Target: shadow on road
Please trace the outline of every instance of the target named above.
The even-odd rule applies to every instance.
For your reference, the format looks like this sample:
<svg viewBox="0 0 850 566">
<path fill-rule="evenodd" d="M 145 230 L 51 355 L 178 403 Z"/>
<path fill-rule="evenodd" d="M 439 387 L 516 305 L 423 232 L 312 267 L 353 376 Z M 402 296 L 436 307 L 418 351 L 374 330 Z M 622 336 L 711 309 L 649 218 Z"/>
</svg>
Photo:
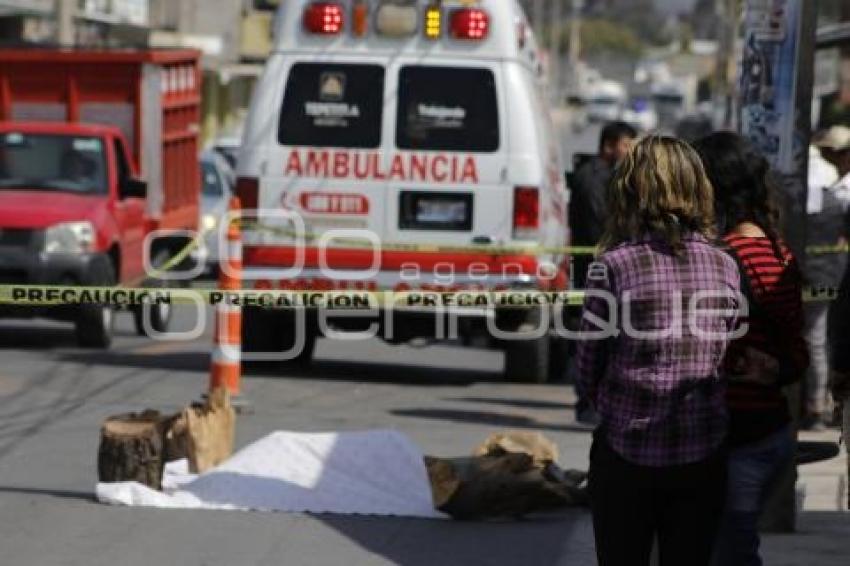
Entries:
<svg viewBox="0 0 850 566">
<path fill-rule="evenodd" d="M 25 350 L 37 350 L 41 351 L 55 349 L 77 348 L 77 344 L 73 325 L 53 325 L 47 326 L 36 323 L 21 325 L 0 325 L 0 350 L 10 349 Z M 113 334 L 117 337 L 136 335 L 116 329 Z"/>
<path fill-rule="evenodd" d="M 466 385 L 482 382 L 498 382 L 502 380 L 500 373 L 463 368 L 451 369 L 430 367 L 421 365 L 354 361 L 325 361 L 318 359 L 309 365 L 289 366 L 280 364 L 246 365 L 243 376 L 249 379 L 316 379 L 334 381 L 365 383 L 385 383 L 405 385 Z M 77 352 L 61 355 L 60 361 L 79 364 L 151 370 L 163 370 L 193 372 L 209 372 L 210 354 L 204 351 L 191 351 L 144 354 L 115 351 L 108 352 Z"/>
<path fill-rule="evenodd" d="M 451 397 L 443 399 L 447 401 L 457 401 L 471 403 L 489 404 L 530 409 L 549 410 L 563 410 L 574 409 L 575 405 L 572 403 L 552 401 L 537 400 L 515 399 L 492 398 L 476 397 Z"/>
<path fill-rule="evenodd" d="M 68 490 L 58 490 L 39 488 L 18 487 L 0 486 L 0 494 L 8 494 L 29 495 L 44 496 L 62 499 L 77 500 L 95 503 L 96 499 L 93 493 L 89 492 Z"/>
<path fill-rule="evenodd" d="M 468 522 L 388 518 L 336 517 L 321 517 L 323 522 L 367 550 L 395 564 L 406 566 L 416 566 L 484 564 L 537 564 L 541 565 L 574 564 L 578 566 L 594 564 L 592 536 L 589 514 L 581 510 L 567 510 L 551 515 L 542 515 L 514 521 Z M 572 556 L 568 563 L 565 556 Z"/>
<path fill-rule="evenodd" d="M 455 422 L 497 426 L 501 427 L 518 428 L 564 432 L 592 432 L 590 428 L 584 425 L 576 424 L 558 424 L 542 423 L 534 419 L 519 415 L 511 415 L 482 411 L 477 411 L 435 408 L 431 409 L 398 409 L 389 412 L 397 416 Z"/>
</svg>

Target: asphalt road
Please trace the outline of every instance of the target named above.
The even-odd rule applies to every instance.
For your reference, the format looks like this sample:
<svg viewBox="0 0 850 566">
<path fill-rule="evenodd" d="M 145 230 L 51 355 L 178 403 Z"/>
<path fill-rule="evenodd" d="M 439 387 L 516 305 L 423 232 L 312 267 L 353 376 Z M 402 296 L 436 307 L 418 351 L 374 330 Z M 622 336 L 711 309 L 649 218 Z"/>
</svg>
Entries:
<svg viewBox="0 0 850 566">
<path fill-rule="evenodd" d="M 1 565 L 20 565 L 283 564 L 590 564 L 592 552 L 589 517 L 583 510 L 569 511 L 519 522 L 485 524 L 375 518 L 315 517 L 228 512 L 162 511 L 105 507 L 92 501 L 99 422 L 109 415 L 149 408 L 170 412 L 199 397 L 206 387 L 210 336 L 188 343 L 159 343 L 131 335 L 129 316 L 119 316 L 117 342 L 109 353 L 77 350 L 70 328 L 46 323 L 0 323 L 0 515 Z M 253 414 L 238 417 L 238 445 L 245 444 L 275 430 L 328 431 L 392 427 L 407 433 L 426 453 L 443 456 L 465 456 L 491 432 L 508 428 L 540 429 L 560 445 L 563 464 L 585 469 L 589 434 L 572 423 L 571 394 L 566 385 L 522 386 L 501 383 L 501 354 L 443 346 L 420 349 L 389 347 L 377 342 L 351 343 L 320 341 L 314 366 L 293 375 L 246 375 L 244 392 L 253 405 Z"/>
<path fill-rule="evenodd" d="M 99 426 L 106 416 L 150 408 L 172 413 L 199 397 L 207 388 L 210 333 L 193 342 L 155 342 L 134 335 L 128 315 L 118 316 L 117 338 L 110 352 L 77 350 L 70 327 L 52 323 L 0 321 L 0 566 L 127 566 L 380 565 L 594 565 L 590 515 L 578 509 L 516 521 L 473 523 L 382 518 L 290 515 L 212 511 L 173 511 L 107 507 L 93 501 Z M 558 444 L 564 467 L 586 468 L 590 433 L 574 423 L 572 391 L 565 383 L 535 386 L 508 384 L 501 381 L 502 355 L 496 352 L 437 345 L 425 348 L 391 347 L 375 341 L 353 343 L 322 340 L 313 366 L 301 371 L 246 375 L 242 385 L 254 413 L 238 417 L 237 443 L 240 447 L 275 430 L 334 431 L 392 427 L 409 435 L 428 455 L 464 456 L 494 431 L 509 429 L 540 430 Z M 799 535 L 767 538 L 765 547 L 767 565 L 846 564 L 850 539 L 846 514 L 804 514 Z M 568 151 L 593 151 L 596 131 L 563 132 Z M 193 323 L 181 313 L 180 327 Z"/>
</svg>

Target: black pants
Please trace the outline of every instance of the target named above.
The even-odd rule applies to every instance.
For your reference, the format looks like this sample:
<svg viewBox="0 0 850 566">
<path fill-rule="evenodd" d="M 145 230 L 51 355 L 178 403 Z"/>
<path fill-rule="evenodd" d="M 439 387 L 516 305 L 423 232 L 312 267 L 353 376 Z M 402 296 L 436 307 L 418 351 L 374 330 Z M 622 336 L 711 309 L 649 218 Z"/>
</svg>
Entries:
<svg viewBox="0 0 850 566">
<path fill-rule="evenodd" d="M 591 451 L 589 484 L 597 555 L 600 566 L 648 566 L 654 541 L 658 541 L 661 566 L 701 566 L 709 564 L 725 497 L 725 454 L 721 450 L 706 461 L 680 466 L 659 468 L 636 465 L 625 460 L 597 437 Z"/>
</svg>

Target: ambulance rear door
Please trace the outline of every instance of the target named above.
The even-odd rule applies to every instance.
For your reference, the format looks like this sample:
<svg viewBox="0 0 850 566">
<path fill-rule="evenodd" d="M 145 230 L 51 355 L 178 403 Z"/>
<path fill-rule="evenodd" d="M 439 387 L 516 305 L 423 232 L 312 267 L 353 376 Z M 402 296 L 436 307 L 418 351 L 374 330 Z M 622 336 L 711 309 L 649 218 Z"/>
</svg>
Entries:
<svg viewBox="0 0 850 566">
<path fill-rule="evenodd" d="M 390 175 L 386 207 L 386 232 L 390 241 L 406 243 L 440 243 L 468 246 L 478 243 L 505 244 L 512 236 L 513 188 L 506 185 L 508 147 L 503 80 L 500 62 L 473 59 L 420 57 L 398 59 L 388 70 L 389 89 L 395 94 L 385 137 L 392 142 L 396 166 L 404 175 Z"/>
<path fill-rule="evenodd" d="M 386 119 L 385 88 L 387 74 L 384 62 L 377 58 L 359 57 L 355 60 L 331 54 L 317 56 L 312 54 L 302 59 L 295 58 L 286 64 L 280 80 L 285 83 L 279 101 L 279 117 L 275 125 L 276 137 L 270 150 L 267 171 L 261 182 L 260 207 L 263 211 L 278 210 L 302 217 L 308 237 L 305 241 L 298 240 L 307 247 L 306 267 L 316 267 L 315 250 L 322 235 L 332 231 L 373 233 L 375 241 L 383 239 L 386 194 L 385 161 L 382 136 Z M 359 268 L 357 258 L 339 259 L 338 254 L 329 253 L 326 258 L 331 267 Z M 293 239 L 266 234 L 262 239 L 266 248 L 292 246 Z M 267 258 L 283 266 L 291 263 L 285 251 L 280 251 L 280 258 L 274 258 L 274 249 L 266 249 Z M 326 247 L 334 247 L 331 240 Z"/>
</svg>

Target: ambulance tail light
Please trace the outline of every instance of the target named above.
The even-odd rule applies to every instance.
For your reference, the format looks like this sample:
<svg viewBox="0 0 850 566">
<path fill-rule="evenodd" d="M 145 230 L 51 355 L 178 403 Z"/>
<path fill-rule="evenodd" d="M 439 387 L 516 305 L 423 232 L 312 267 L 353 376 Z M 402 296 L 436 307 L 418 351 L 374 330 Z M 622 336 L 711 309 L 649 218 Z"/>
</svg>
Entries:
<svg viewBox="0 0 850 566">
<path fill-rule="evenodd" d="M 540 215 L 539 192 L 537 187 L 518 186 L 514 190 L 513 239 L 536 239 L 539 233 L 540 223 Z"/>
<path fill-rule="evenodd" d="M 477 8 L 463 8 L 452 11 L 450 25 L 450 33 L 453 39 L 479 41 L 486 39 L 489 33 L 490 21 L 488 13 L 484 10 Z"/>
<path fill-rule="evenodd" d="M 246 211 L 252 211 L 258 209 L 259 199 L 259 179 L 250 177 L 239 177 L 236 183 L 235 192 L 240 201 L 242 209 Z"/>
<path fill-rule="evenodd" d="M 334 2 L 313 2 L 305 8 L 303 19 L 303 23 L 305 30 L 312 34 L 323 35 L 336 35 L 342 32 L 344 25 L 344 16 L 341 4 Z"/>
</svg>

